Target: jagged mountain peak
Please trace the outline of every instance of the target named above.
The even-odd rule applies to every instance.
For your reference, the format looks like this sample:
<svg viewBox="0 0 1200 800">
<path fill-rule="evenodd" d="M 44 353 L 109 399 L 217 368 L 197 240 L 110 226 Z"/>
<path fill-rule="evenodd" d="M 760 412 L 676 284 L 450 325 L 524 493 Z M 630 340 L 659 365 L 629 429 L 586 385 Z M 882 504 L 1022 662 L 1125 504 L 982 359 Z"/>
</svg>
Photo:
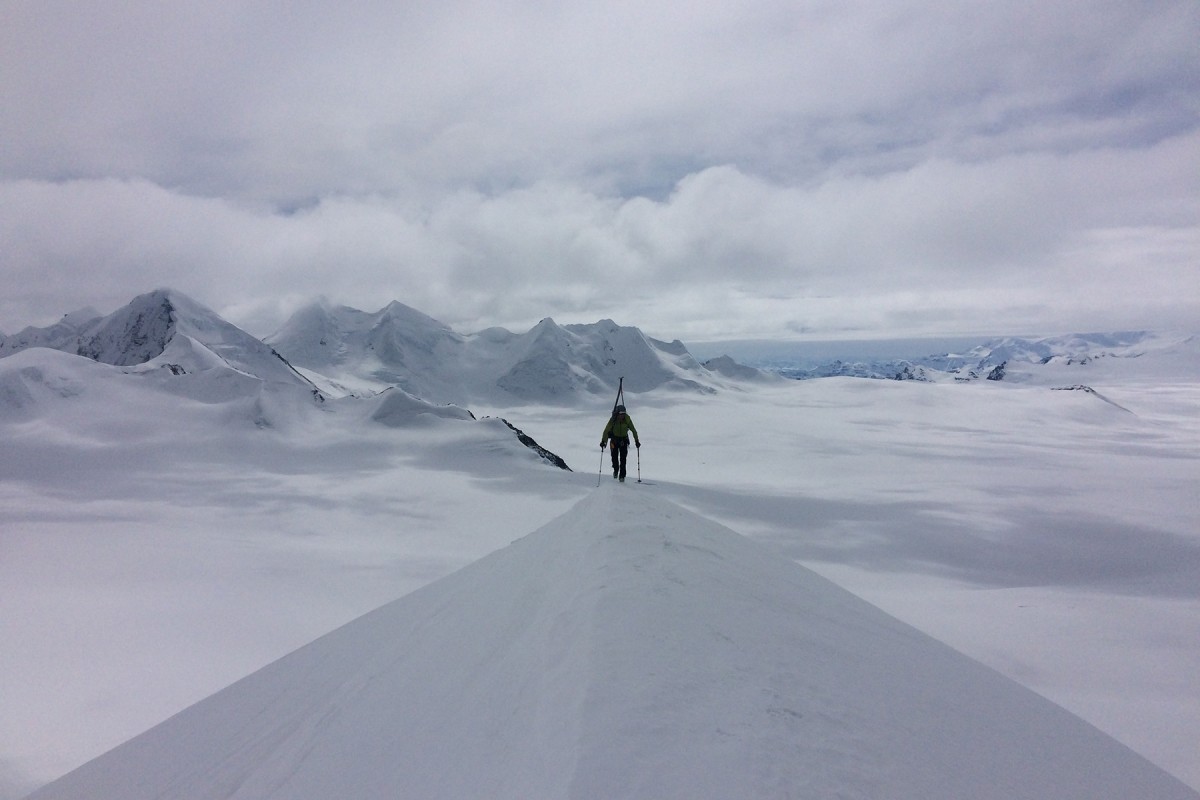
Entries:
<svg viewBox="0 0 1200 800">
<path fill-rule="evenodd" d="M 208 308 L 176 290 L 162 287 L 138 296 L 120 310 L 75 329 L 72 321 L 0 341 L 0 356 L 31 346 L 48 346 L 121 367 L 167 366 L 177 373 L 201 371 L 223 364 L 261 380 L 319 385 L 335 394 L 373 394 L 393 385 L 435 404 L 536 402 L 567 403 L 609 393 L 623 377 L 628 391 L 644 392 L 663 387 L 710 392 L 727 380 L 739 380 L 733 371 L 716 372 L 705 369 L 678 340 L 666 343 L 607 318 L 592 324 L 560 325 L 550 316 L 520 335 L 496 327 L 471 336 L 457 333 L 446 324 L 397 300 L 372 313 L 333 303 L 323 296 L 298 309 L 276 333 L 261 341 L 235 327 Z M 309 371 L 304 376 L 293 365 Z"/>
<path fill-rule="evenodd" d="M 99 362 L 120 366 L 130 366 L 144 363 L 162 354 L 175 333 L 176 323 L 176 306 L 179 300 L 172 297 L 174 293 L 168 289 L 159 289 L 136 297 L 124 307 L 101 319 L 80 337 L 77 354 Z M 189 308 L 191 318 L 197 317 L 196 308 Z"/>
<path fill-rule="evenodd" d="M 560 325 L 549 315 L 522 334 L 495 327 L 468 336 L 457 333 L 442 322 L 395 301 L 374 314 L 348 309 L 299 312 L 276 334 L 267 339 L 292 362 L 344 385 L 374 385 L 378 391 L 391 384 L 432 402 L 462 404 L 522 401 L 564 403 L 610 392 L 624 376 L 629 391 L 649 391 L 662 386 L 708 391 L 727 378 L 704 369 L 678 340 L 667 344 L 648 337 L 639 328 L 622 326 L 607 318 L 591 324 Z"/>
<path fill-rule="evenodd" d="M 432 347 L 435 342 L 446 340 L 459 340 L 463 338 L 442 322 L 400 302 L 394 301 L 370 316 L 372 333 L 376 338 L 385 337 L 394 342 L 406 339 L 421 343 L 423 346 Z"/>
<path fill-rule="evenodd" d="M 147 363 L 162 354 L 179 333 L 206 345 L 218 345 L 240 338 L 252 338 L 221 318 L 215 312 L 180 292 L 169 288 L 160 288 L 136 297 L 123 307 L 96 322 L 81 335 L 78 353 L 93 360 L 118 366 L 130 366 Z"/>
<path fill-rule="evenodd" d="M 439 339 L 457 336 L 443 323 L 403 303 L 392 301 L 376 312 L 367 312 L 344 305 L 334 305 L 324 298 L 297 310 L 280 329 L 265 339 L 298 365 L 317 370 L 327 367 L 346 364 L 353 369 L 361 367 L 359 363 L 371 355 L 372 367 L 386 367 L 389 357 L 401 358 L 402 342 L 408 340 L 428 344 Z"/>
<path fill-rule="evenodd" d="M 569 328 L 559 325 L 549 316 L 540 321 L 524 335 L 533 341 L 562 342 L 568 346 L 572 338 Z"/>
<path fill-rule="evenodd" d="M 49 347 L 102 363 L 137 371 L 157 372 L 161 366 L 177 377 L 216 370 L 237 373 L 232 381 L 223 381 L 221 387 L 210 381 L 201 386 L 192 380 L 184 390 L 208 399 L 234 392 L 254 391 L 256 382 L 296 387 L 315 394 L 316 388 L 268 345 L 220 317 L 216 312 L 177 290 L 163 287 L 137 296 L 124 306 L 105 316 L 96 318 L 77 329 L 65 322 L 7 340 L 0 355 L 7 355 L 31 347 Z"/>
</svg>

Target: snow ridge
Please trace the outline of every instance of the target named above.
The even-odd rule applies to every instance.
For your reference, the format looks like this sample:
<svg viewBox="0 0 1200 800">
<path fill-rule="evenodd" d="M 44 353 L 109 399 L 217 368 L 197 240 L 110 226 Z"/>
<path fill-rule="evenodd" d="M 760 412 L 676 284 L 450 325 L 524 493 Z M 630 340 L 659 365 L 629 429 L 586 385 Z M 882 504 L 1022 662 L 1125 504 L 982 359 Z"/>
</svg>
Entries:
<svg viewBox="0 0 1200 800">
<path fill-rule="evenodd" d="M 567 513 L 512 545 L 318 639 L 36 792 L 29 800 L 135 800 L 168 796 L 313 800 L 335 797 L 509 798 L 808 797 L 947 799 L 1197 799 L 1195 793 L 1139 756 L 1057 706 L 887 615 L 777 553 L 640 488 L 610 484 L 592 492 Z"/>
</svg>

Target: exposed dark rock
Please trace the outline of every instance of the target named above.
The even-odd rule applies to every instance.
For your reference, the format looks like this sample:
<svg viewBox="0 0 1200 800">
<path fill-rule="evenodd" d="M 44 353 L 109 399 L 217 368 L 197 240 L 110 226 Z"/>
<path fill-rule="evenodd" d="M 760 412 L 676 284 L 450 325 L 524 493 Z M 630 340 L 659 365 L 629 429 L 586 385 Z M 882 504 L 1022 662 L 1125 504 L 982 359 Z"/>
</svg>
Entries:
<svg viewBox="0 0 1200 800">
<path fill-rule="evenodd" d="M 515 433 L 519 441 L 523 444 L 536 452 L 545 460 L 559 468 L 568 471 L 572 471 L 564 459 L 538 444 L 533 438 L 511 424 L 507 419 L 501 418 L 502 422 Z"/>
</svg>

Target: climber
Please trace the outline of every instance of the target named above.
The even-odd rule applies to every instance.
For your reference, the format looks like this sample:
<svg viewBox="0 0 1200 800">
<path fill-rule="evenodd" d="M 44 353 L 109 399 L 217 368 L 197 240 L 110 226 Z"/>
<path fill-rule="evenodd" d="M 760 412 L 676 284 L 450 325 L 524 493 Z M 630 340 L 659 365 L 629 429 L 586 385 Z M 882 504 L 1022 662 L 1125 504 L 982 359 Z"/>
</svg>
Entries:
<svg viewBox="0 0 1200 800">
<path fill-rule="evenodd" d="M 618 403 L 615 407 L 602 435 L 601 450 L 608 444 L 610 451 L 614 478 L 624 483 L 626 476 L 626 468 L 629 444 L 629 434 L 632 433 L 636 447 L 640 449 L 641 444 L 637 430 L 627 412 L 624 405 Z"/>
</svg>

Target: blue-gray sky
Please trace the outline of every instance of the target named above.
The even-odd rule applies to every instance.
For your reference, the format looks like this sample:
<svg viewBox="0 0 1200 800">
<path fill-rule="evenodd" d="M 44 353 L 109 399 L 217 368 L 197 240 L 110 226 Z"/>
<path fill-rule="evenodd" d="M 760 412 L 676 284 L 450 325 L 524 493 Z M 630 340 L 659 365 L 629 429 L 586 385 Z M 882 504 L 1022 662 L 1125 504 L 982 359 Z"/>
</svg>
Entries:
<svg viewBox="0 0 1200 800">
<path fill-rule="evenodd" d="M 166 285 L 181 290 L 259 335 L 269 333 L 296 306 L 318 296 L 371 311 L 399 299 L 467 333 L 495 324 L 521 331 L 547 315 L 566 323 L 612 318 L 660 337 L 689 339 L 895 336 L 1200 327 L 1200 4 L 1194 0 L 1041 0 L 1037 3 L 894 0 L 504 2 L 480 1 L 0 0 L 0 330 L 10 333 L 88 304 L 109 312 L 139 293 Z"/>
</svg>

